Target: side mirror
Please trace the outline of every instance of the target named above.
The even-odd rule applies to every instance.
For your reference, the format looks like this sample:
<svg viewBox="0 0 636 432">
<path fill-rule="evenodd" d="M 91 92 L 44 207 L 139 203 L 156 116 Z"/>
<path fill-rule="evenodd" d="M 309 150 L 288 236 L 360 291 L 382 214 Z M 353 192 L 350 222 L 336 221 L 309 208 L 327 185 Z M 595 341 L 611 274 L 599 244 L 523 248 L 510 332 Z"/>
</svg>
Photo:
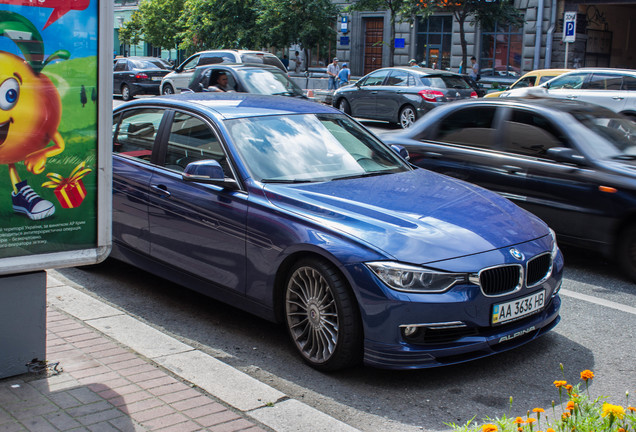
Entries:
<svg viewBox="0 0 636 432">
<path fill-rule="evenodd" d="M 218 161 L 214 160 L 202 160 L 187 164 L 182 175 L 183 180 L 187 181 L 211 184 L 230 190 L 238 190 L 238 184 L 234 179 L 226 178 L 222 168 Z"/>
<path fill-rule="evenodd" d="M 550 83 L 546 83 L 544 86 L 545 89 L 549 89 L 550 87 Z"/>
<path fill-rule="evenodd" d="M 571 148 L 561 147 L 552 147 L 547 150 L 546 154 L 549 158 L 554 160 L 560 162 L 578 165 L 585 165 L 585 157 Z"/>
<path fill-rule="evenodd" d="M 395 144 L 393 144 L 390 146 L 392 150 L 405 160 L 408 161 L 410 158 L 409 154 L 405 147 Z"/>
</svg>

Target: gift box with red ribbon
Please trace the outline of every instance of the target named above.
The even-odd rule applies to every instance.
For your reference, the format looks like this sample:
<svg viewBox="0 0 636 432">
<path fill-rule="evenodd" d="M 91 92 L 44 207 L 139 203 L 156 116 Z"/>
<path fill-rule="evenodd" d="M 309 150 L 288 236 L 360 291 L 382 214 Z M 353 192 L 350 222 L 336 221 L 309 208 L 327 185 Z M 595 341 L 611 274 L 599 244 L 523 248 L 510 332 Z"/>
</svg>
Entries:
<svg viewBox="0 0 636 432">
<path fill-rule="evenodd" d="M 86 196 L 86 190 L 82 180 L 91 170 L 90 168 L 85 168 L 85 162 L 82 162 L 74 168 L 69 177 L 65 178 L 56 173 L 51 173 L 45 174 L 50 180 L 42 184 L 43 187 L 50 188 L 55 188 L 54 193 L 63 208 L 76 208 L 81 204 Z"/>
</svg>

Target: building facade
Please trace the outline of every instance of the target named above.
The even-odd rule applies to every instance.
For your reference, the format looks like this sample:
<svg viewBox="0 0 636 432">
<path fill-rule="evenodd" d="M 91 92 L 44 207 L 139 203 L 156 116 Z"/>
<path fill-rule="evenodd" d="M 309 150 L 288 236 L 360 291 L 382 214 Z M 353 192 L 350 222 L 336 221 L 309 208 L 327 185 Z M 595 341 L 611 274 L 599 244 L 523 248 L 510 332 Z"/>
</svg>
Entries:
<svg viewBox="0 0 636 432">
<path fill-rule="evenodd" d="M 535 69 L 592 66 L 636 69 L 636 51 L 633 46 L 636 42 L 636 0 L 515 0 L 515 6 L 522 12 L 525 22 L 521 27 L 497 25 L 492 28 L 482 28 L 471 20 L 465 24 L 467 47 L 467 57 L 475 56 L 479 62 L 482 78 L 489 80 L 512 81 L 522 74 Z M 412 57 L 426 66 L 459 71 L 462 54 L 459 32 L 459 25 L 451 14 L 440 13 L 426 18 L 416 18 L 413 23 L 404 22 L 396 25 L 395 39 L 394 65 L 406 65 Z M 353 75 L 362 75 L 380 67 L 389 66 L 390 16 L 387 11 L 365 11 L 346 14 L 339 18 L 337 55 L 340 59 L 349 62 Z M 567 44 L 563 42 L 563 21 L 565 12 L 576 12 L 575 42 Z M 566 64 L 566 44 L 568 56 Z"/>
</svg>

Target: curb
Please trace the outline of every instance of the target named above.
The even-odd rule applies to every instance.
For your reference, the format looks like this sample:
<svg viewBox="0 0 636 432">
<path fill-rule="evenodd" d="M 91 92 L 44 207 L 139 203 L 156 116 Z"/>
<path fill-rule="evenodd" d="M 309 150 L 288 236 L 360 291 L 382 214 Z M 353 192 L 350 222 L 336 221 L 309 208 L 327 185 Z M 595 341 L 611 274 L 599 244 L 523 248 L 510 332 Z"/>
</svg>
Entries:
<svg viewBox="0 0 636 432">
<path fill-rule="evenodd" d="M 186 381 L 202 389 L 227 404 L 278 432 L 291 432 L 296 431 L 331 432 L 335 430 L 345 432 L 354 432 L 358 430 L 316 409 L 298 401 L 205 353 L 177 340 L 146 324 L 128 315 L 124 312 L 74 288 L 72 282 L 53 270 L 48 270 L 47 275 L 47 300 L 50 305 L 80 320 L 90 327 L 124 345 Z"/>
</svg>

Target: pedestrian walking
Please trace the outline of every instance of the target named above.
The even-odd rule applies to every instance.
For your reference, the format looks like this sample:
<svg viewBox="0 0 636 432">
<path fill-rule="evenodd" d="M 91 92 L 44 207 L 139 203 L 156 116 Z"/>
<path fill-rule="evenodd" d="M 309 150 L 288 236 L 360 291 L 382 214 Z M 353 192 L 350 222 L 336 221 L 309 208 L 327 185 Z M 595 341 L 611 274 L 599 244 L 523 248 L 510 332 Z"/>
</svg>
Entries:
<svg viewBox="0 0 636 432">
<path fill-rule="evenodd" d="M 295 55 L 294 59 L 295 65 L 295 72 L 297 72 L 297 73 L 301 71 L 302 59 L 300 56 L 300 55 L 299 51 L 295 51 Z"/>
<path fill-rule="evenodd" d="M 409 61 L 409 66 L 414 67 L 420 67 L 417 62 L 414 58 Z"/>
<path fill-rule="evenodd" d="M 338 75 L 338 87 L 349 84 L 350 73 L 350 69 L 348 67 L 347 63 L 343 63 L 342 68 L 339 72 Z"/>
<path fill-rule="evenodd" d="M 338 58 L 334 56 L 332 63 L 329 64 L 327 68 L 327 73 L 329 77 L 328 90 L 334 90 L 338 88 L 338 84 L 336 80 L 340 71 L 340 68 L 338 64 Z"/>
<path fill-rule="evenodd" d="M 473 55 L 471 58 L 471 65 L 472 63 L 471 69 L 470 76 L 475 82 L 479 81 L 481 77 L 480 74 L 479 66 L 476 61 L 476 59 Z"/>
</svg>

